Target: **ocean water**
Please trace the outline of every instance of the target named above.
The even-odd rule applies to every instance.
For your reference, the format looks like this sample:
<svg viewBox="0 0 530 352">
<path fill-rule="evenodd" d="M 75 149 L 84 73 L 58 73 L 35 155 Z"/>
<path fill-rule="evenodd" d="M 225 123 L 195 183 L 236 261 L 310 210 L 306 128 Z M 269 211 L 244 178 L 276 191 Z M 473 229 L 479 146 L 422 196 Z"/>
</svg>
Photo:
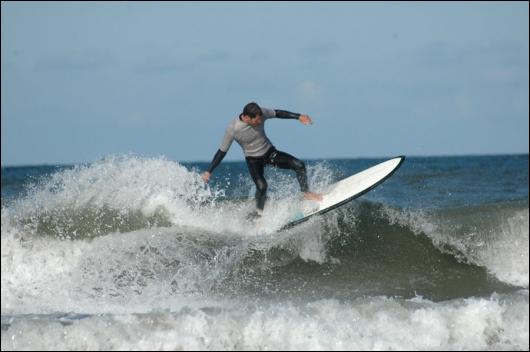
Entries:
<svg viewBox="0 0 530 352">
<path fill-rule="evenodd" d="M 133 155 L 112 155 L 88 164 L 60 166 L 1 167 L 1 350 L 454 350 L 529 350 L 529 318 L 528 155 L 449 157 L 408 157 L 396 173 L 377 188 L 342 207 L 279 234 L 276 230 L 291 216 L 290 211 L 299 198 L 297 179 L 289 171 L 266 169 L 270 196 L 259 227 L 246 221 L 246 215 L 254 208 L 254 187 L 243 162 L 223 162 L 208 186 L 199 179 L 205 163 L 181 163 L 162 157 L 150 158 Z M 378 163 L 385 159 L 307 160 L 310 186 L 320 192 L 333 182 Z"/>
</svg>

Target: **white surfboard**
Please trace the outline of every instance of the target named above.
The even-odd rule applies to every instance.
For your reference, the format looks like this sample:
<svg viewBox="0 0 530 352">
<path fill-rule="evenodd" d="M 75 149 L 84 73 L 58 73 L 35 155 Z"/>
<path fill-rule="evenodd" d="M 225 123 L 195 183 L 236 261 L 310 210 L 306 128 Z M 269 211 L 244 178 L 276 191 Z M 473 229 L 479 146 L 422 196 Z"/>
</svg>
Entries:
<svg viewBox="0 0 530 352">
<path fill-rule="evenodd" d="M 281 228 L 280 231 L 290 228 L 309 219 L 312 216 L 322 214 L 334 209 L 364 194 L 380 184 L 388 178 L 400 167 L 406 156 L 399 156 L 376 165 L 339 181 L 333 184 L 322 194 L 323 198 L 322 202 L 311 202 L 313 206 L 308 206 L 308 202 L 303 206 L 301 210 L 294 215 L 292 220 Z"/>
</svg>

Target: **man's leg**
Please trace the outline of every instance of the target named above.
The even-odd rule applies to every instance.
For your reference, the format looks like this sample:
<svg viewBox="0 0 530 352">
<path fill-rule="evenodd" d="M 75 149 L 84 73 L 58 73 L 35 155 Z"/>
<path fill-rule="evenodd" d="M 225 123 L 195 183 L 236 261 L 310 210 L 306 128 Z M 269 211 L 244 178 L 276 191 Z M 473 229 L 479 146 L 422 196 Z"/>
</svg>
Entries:
<svg viewBox="0 0 530 352">
<path fill-rule="evenodd" d="M 309 191 L 306 168 L 304 163 L 298 159 L 287 153 L 275 150 L 274 152 L 269 155 L 266 161 L 270 164 L 274 166 L 278 167 L 282 169 L 291 169 L 295 171 L 301 190 L 306 198 L 316 201 L 321 201 L 323 197 L 319 194 L 315 193 Z"/>
<path fill-rule="evenodd" d="M 256 186 L 256 192 L 255 194 L 257 210 L 262 211 L 266 201 L 267 183 L 264 177 L 264 166 L 265 162 L 264 159 L 258 158 L 246 158 L 247 165 L 251 176 Z"/>
<path fill-rule="evenodd" d="M 304 163 L 298 159 L 287 153 L 275 150 L 268 158 L 267 162 L 272 165 L 278 167 L 282 169 L 291 169 L 295 171 L 302 192 L 308 192 L 309 187 L 308 186 L 306 168 Z"/>
</svg>

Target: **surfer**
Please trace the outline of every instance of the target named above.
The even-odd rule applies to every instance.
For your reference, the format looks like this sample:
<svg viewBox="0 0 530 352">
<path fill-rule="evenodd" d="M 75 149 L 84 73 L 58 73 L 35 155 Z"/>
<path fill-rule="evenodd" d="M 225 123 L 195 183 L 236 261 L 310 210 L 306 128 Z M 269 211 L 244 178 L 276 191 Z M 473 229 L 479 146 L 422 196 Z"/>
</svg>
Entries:
<svg viewBox="0 0 530 352">
<path fill-rule="evenodd" d="M 267 137 L 264 130 L 264 121 L 270 118 L 295 119 L 306 125 L 312 124 L 312 120 L 308 115 L 295 113 L 283 110 L 275 110 L 261 107 L 253 101 L 245 106 L 242 113 L 230 123 L 225 132 L 222 142 L 209 167 L 202 175 L 203 182 L 208 182 L 215 168 L 221 163 L 232 143 L 234 138 L 242 148 L 244 153 L 249 172 L 256 186 L 255 196 L 257 210 L 252 215 L 256 217 L 261 216 L 266 201 L 267 183 L 264 177 L 264 167 L 270 165 L 284 169 L 290 169 L 295 171 L 301 190 L 307 200 L 322 201 L 322 195 L 309 191 L 305 164 L 296 158 L 275 148 Z"/>
</svg>

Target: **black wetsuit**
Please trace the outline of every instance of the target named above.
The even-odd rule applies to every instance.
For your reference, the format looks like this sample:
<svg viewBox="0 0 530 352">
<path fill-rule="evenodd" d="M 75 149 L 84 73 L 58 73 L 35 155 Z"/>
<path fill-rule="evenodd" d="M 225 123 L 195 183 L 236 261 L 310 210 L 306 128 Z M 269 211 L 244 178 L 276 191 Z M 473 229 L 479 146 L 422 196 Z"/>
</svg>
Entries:
<svg viewBox="0 0 530 352">
<path fill-rule="evenodd" d="M 251 176 L 256 186 L 256 205 L 258 209 L 263 210 L 266 201 L 267 183 L 264 177 L 264 168 L 266 165 L 270 165 L 284 169 L 291 169 L 295 171 L 302 192 L 307 192 L 308 188 L 307 177 L 305 165 L 303 162 L 287 153 L 279 151 L 273 147 L 262 157 L 246 157 L 247 165 Z"/>
</svg>

